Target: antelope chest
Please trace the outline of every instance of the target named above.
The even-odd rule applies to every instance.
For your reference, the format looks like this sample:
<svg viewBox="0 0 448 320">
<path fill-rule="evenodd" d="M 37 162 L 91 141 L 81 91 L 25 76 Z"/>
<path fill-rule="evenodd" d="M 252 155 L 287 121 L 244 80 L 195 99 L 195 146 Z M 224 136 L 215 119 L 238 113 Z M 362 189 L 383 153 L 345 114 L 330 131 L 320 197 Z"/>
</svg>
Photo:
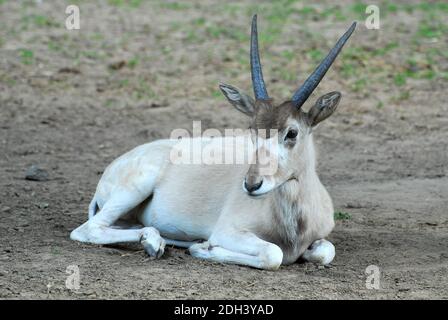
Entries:
<svg viewBox="0 0 448 320">
<path fill-rule="evenodd" d="M 295 211 L 295 213 L 277 220 L 276 227 L 276 235 L 275 243 L 282 249 L 284 256 L 282 261 L 286 264 L 290 264 L 295 262 L 306 249 L 309 244 L 304 243 L 306 231 L 306 222 L 301 212 L 302 211 Z"/>
</svg>

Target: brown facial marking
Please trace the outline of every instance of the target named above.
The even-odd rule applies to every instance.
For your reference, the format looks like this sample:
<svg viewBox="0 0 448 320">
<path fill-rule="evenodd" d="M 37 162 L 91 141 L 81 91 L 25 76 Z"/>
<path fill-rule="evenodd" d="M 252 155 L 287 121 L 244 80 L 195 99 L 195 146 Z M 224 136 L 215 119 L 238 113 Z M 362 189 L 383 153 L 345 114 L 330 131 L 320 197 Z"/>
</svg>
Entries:
<svg viewBox="0 0 448 320">
<path fill-rule="evenodd" d="M 256 129 L 266 129 L 266 138 L 270 138 L 270 134 L 269 130 L 272 129 L 277 130 L 281 132 L 286 129 L 287 125 L 287 121 L 289 118 L 293 118 L 300 122 L 306 122 L 306 114 L 302 111 L 296 107 L 289 101 L 283 103 L 277 106 L 273 105 L 271 100 L 263 101 L 265 100 L 256 100 L 256 113 L 253 119 L 252 118 L 251 128 Z"/>
</svg>

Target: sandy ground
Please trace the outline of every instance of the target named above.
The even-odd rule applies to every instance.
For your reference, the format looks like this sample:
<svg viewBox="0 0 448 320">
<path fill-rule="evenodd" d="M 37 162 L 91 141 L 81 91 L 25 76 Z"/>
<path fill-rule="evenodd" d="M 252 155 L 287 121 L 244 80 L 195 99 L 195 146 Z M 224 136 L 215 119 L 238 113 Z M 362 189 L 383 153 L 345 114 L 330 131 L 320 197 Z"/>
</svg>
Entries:
<svg viewBox="0 0 448 320">
<path fill-rule="evenodd" d="M 0 8 L 0 298 L 163 298 L 205 298 L 288 299 L 307 298 L 354 299 L 448 298 L 448 180 L 447 27 L 444 20 L 448 8 L 442 3 L 424 4 L 406 1 L 381 2 L 381 30 L 367 30 L 362 22 L 365 7 L 357 2 L 344 1 L 337 5 L 329 1 L 310 5 L 295 1 L 265 2 L 220 2 L 73 1 L 81 8 L 81 31 L 68 31 L 64 27 L 66 1 L 6 1 L 2 0 Z M 196 260 L 180 249 L 170 248 L 161 260 L 150 260 L 138 245 L 99 246 L 79 244 L 69 239 L 69 232 L 86 220 L 88 205 L 102 171 L 117 156 L 139 144 L 165 137 L 175 128 L 191 129 L 193 120 L 201 120 L 203 128 L 245 128 L 247 120 L 230 106 L 218 92 L 217 82 L 225 81 L 250 91 L 248 56 L 249 20 L 253 12 L 259 13 L 259 28 L 265 77 L 270 91 L 279 100 L 287 98 L 341 33 L 356 19 L 362 21 L 347 47 L 310 100 L 328 91 L 343 91 L 343 99 L 336 114 L 317 129 L 315 136 L 319 159 L 318 172 L 333 198 L 338 217 L 335 230 L 329 238 L 336 246 L 337 256 L 329 267 L 298 263 L 273 272 Z M 81 275 L 80 290 L 70 290 L 65 287 L 66 267 L 77 264 Z M 366 267 L 378 265 L 381 275 L 380 290 L 366 288 Z M 40 182 L 24 180 L 26 171 L 34 163 L 49 172 L 49 180 Z"/>
</svg>

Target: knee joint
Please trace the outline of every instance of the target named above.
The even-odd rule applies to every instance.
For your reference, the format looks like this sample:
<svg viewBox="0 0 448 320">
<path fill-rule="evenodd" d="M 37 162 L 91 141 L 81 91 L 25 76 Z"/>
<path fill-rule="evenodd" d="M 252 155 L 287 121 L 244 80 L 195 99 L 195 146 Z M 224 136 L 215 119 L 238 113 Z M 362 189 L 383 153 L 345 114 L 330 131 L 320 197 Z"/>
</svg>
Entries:
<svg viewBox="0 0 448 320">
<path fill-rule="evenodd" d="M 260 256 L 261 260 L 261 268 L 271 270 L 277 270 L 280 266 L 282 264 L 283 258 L 283 252 L 277 245 L 271 244 L 266 247 L 266 248 L 261 254 Z"/>
</svg>

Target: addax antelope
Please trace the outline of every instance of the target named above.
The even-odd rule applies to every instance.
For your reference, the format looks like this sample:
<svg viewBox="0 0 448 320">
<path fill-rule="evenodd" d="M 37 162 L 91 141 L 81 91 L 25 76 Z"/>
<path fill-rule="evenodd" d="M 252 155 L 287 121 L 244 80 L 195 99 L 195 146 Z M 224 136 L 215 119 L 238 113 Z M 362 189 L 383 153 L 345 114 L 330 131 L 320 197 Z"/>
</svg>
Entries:
<svg viewBox="0 0 448 320">
<path fill-rule="evenodd" d="M 254 15 L 251 27 L 250 58 L 252 82 L 255 99 L 231 85 L 220 84 L 220 89 L 233 106 L 250 118 L 250 129 L 246 133 L 256 161 L 235 165 L 173 163 L 171 155 L 174 147 L 180 144 L 194 143 L 222 146 L 224 137 L 191 141 L 202 138 L 169 139 L 159 140 L 139 146 L 118 158 L 107 167 L 100 180 L 89 208 L 88 221 L 71 232 L 71 239 L 96 244 L 109 244 L 121 242 L 140 242 L 150 256 L 158 258 L 162 256 L 166 244 L 188 248 L 192 256 L 217 262 L 238 264 L 264 269 L 278 269 L 281 264 L 292 264 L 301 257 L 306 261 L 328 265 L 335 257 L 335 247 L 325 239 L 334 227 L 334 212 L 331 198 L 319 179 L 316 170 L 316 159 L 312 133 L 317 124 L 331 115 L 336 109 L 341 98 L 340 92 L 331 92 L 319 97 L 307 113 L 301 107 L 316 88 L 354 30 L 356 22 L 349 28 L 314 71 L 288 101 L 275 105 L 268 94 L 263 77 L 258 48 L 257 21 Z M 276 171 L 266 173 L 262 166 L 267 157 L 277 159 Z M 248 148 L 245 144 L 235 146 L 241 149 Z M 262 137 L 259 132 L 268 129 L 267 133 Z"/>
</svg>

